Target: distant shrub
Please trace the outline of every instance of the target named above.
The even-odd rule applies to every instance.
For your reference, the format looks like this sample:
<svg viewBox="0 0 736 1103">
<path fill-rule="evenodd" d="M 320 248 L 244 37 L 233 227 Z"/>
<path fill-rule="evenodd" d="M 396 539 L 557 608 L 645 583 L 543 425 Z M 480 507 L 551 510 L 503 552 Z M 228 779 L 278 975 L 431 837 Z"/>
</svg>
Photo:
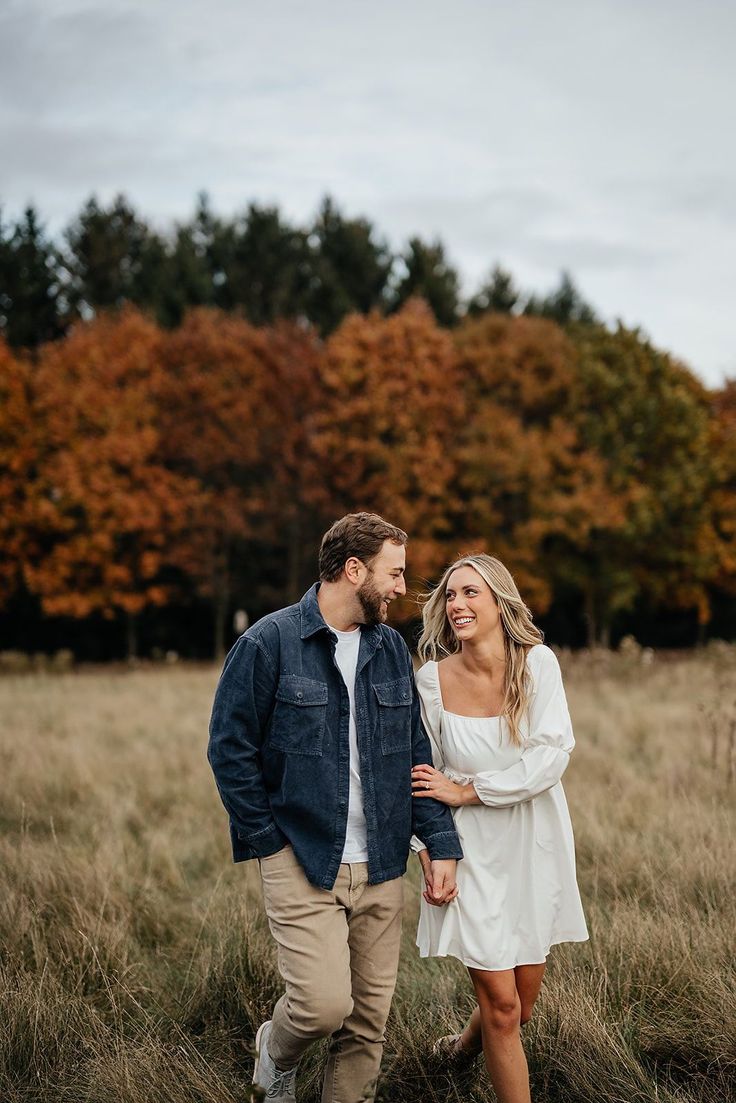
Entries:
<svg viewBox="0 0 736 1103">
<path fill-rule="evenodd" d="M 75 660 L 73 652 L 68 649 L 60 649 L 50 656 L 40 652 L 31 654 L 19 651 L 10 650 L 0 652 L 0 673 L 13 674 L 33 672 L 44 673 L 66 673 L 73 669 Z"/>
<path fill-rule="evenodd" d="M 27 672 L 33 668 L 31 656 L 23 652 L 11 650 L 0 652 L 0 672 L 13 674 Z"/>
</svg>

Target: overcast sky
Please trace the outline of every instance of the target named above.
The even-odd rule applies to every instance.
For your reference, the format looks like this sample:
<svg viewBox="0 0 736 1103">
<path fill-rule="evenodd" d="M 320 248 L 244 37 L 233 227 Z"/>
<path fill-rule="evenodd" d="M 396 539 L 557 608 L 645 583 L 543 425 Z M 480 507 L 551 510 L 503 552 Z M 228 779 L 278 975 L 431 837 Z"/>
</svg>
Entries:
<svg viewBox="0 0 736 1103">
<path fill-rule="evenodd" d="M 123 190 L 141 212 L 163 227 L 192 213 L 197 191 L 208 190 L 215 211 L 231 214 L 252 200 L 277 204 L 292 219 L 306 222 L 329 191 L 348 214 L 365 214 L 397 249 L 412 235 L 441 238 L 471 292 L 496 261 L 510 268 L 523 287 L 545 292 L 566 268 L 603 317 L 641 325 L 656 343 L 676 353 L 710 384 L 736 374 L 736 208 L 735 77 L 736 5 L 732 0 L 451 0 L 270 0 L 0 0 L 0 198 L 7 218 L 33 200 L 56 235 L 93 191 L 104 202 Z"/>
</svg>

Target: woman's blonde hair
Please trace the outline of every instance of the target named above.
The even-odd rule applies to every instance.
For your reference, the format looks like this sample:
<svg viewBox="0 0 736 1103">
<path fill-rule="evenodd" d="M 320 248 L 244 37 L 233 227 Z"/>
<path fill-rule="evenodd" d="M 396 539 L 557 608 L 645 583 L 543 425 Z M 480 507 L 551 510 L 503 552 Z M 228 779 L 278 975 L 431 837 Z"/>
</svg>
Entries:
<svg viewBox="0 0 736 1103">
<path fill-rule="evenodd" d="M 529 691 L 526 663 L 526 653 L 530 646 L 543 642 L 543 633 L 533 623 L 531 612 L 522 600 L 511 573 L 500 561 L 486 554 L 464 556 L 448 567 L 436 588 L 419 599 L 423 605 L 423 631 L 417 648 L 422 661 L 436 660 L 460 651 L 460 644 L 451 626 L 446 613 L 446 588 L 450 576 L 456 569 L 466 566 L 473 568 L 488 585 L 498 605 L 505 643 L 505 655 L 504 700 L 501 712 L 509 727 L 512 742 L 521 745 L 520 723 L 528 707 Z"/>
</svg>

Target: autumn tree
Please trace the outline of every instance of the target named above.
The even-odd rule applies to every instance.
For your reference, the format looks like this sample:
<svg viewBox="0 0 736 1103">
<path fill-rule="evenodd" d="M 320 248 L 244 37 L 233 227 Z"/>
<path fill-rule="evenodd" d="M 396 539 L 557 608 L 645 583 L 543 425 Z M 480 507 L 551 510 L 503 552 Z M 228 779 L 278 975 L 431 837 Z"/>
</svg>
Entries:
<svg viewBox="0 0 736 1103">
<path fill-rule="evenodd" d="M 252 610 L 252 595 L 258 579 L 258 568 L 253 565 L 253 548 L 263 516 L 271 507 L 271 465 L 275 457 L 264 447 L 264 438 L 277 413 L 270 402 L 273 379 L 280 370 L 271 351 L 267 335 L 244 320 L 213 310 L 200 309 L 189 312 L 180 328 L 165 336 L 163 358 L 165 374 L 161 390 L 162 451 L 170 471 L 193 480 L 201 490 L 192 504 L 193 513 L 185 540 L 176 559 L 200 592 L 212 602 L 214 651 L 220 655 L 224 646 L 228 613 L 234 601 Z"/>
<path fill-rule="evenodd" d="M 265 383 L 265 400 L 257 426 L 261 453 L 265 460 L 268 491 L 262 511 L 253 518 L 263 564 L 272 564 L 271 570 L 262 572 L 259 584 L 259 599 L 273 605 L 297 601 L 315 576 L 319 543 L 323 532 L 335 518 L 329 514 L 322 490 L 324 471 L 314 440 L 314 417 L 322 411 L 325 397 L 321 370 L 322 344 L 312 327 L 282 322 L 264 331 L 268 355 Z"/>
<path fill-rule="evenodd" d="M 455 446 L 459 470 L 448 504 L 454 528 L 463 535 L 465 546 L 486 551 L 502 560 L 511 569 L 526 600 L 541 614 L 549 607 L 554 592 L 555 572 L 553 549 L 563 546 L 584 549 L 598 517 L 605 516 L 614 527 L 624 521 L 618 504 L 605 490 L 601 463 L 595 453 L 586 447 L 570 418 L 575 377 L 575 351 L 562 329 L 550 321 L 490 313 L 461 325 L 455 334 L 466 415 L 459 423 Z"/>
<path fill-rule="evenodd" d="M 38 455 L 38 426 L 33 407 L 32 374 L 31 365 L 27 359 L 14 356 L 6 342 L 0 339 L 0 608 L 6 606 L 15 596 L 23 584 L 22 565 L 33 550 L 32 499 L 30 491 Z"/>
<path fill-rule="evenodd" d="M 166 569 L 173 566 L 172 550 L 186 528 L 188 505 L 194 490 L 191 481 L 167 469 L 160 460 L 157 391 L 160 381 L 161 338 L 157 327 L 133 310 L 127 309 L 117 316 L 105 316 L 74 328 L 64 340 L 42 346 L 33 374 L 33 415 L 41 427 L 41 440 L 31 486 L 34 540 L 22 557 L 25 581 L 30 591 L 39 597 L 45 614 L 85 617 L 93 613 L 126 619 L 129 654 L 136 653 L 135 617 L 146 607 L 164 605 L 174 591 Z"/>
<path fill-rule="evenodd" d="M 684 366 L 657 349 L 637 331 L 619 326 L 616 331 L 585 325 L 572 330 L 577 357 L 575 401 L 571 419 L 586 447 L 600 456 L 604 464 L 606 488 L 625 511 L 625 525 L 608 525 L 603 517 L 594 527 L 587 547 L 567 560 L 568 577 L 575 577 L 585 600 L 590 637 L 606 641 L 615 612 L 632 608 L 637 599 L 644 598 L 653 606 L 696 609 L 702 624 L 708 620 L 707 581 L 714 572 L 716 554 L 709 505 L 714 476 L 711 448 L 708 395 L 703 386 Z"/>
<path fill-rule="evenodd" d="M 411 533 L 410 569 L 413 577 L 430 577 L 439 570 L 454 544 L 454 534 L 447 524 L 447 498 L 453 494 L 454 448 L 462 411 L 452 341 L 437 325 L 426 304 L 414 300 L 392 317 L 352 315 L 327 341 L 322 362 L 321 404 L 313 409 L 311 438 L 319 466 L 319 478 L 311 489 L 315 507 L 329 520 L 356 509 L 376 510 Z"/>
</svg>

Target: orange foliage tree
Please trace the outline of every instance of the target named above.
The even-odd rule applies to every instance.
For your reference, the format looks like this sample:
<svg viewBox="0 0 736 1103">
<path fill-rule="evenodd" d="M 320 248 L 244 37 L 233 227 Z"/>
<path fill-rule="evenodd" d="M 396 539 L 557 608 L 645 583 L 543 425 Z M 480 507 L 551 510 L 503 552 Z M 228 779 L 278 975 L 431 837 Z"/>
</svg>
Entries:
<svg viewBox="0 0 736 1103">
<path fill-rule="evenodd" d="M 227 616 L 233 596 L 235 577 L 247 558 L 247 542 L 253 535 L 253 519 L 262 512 L 269 495 L 267 480 L 268 458 L 262 454 L 259 424 L 267 414 L 266 391 L 269 355 L 265 334 L 243 320 L 214 309 L 200 308 L 189 312 L 179 328 L 165 336 L 163 351 L 164 372 L 160 392 L 162 453 L 170 470 L 193 480 L 199 489 L 191 501 L 192 512 L 186 539 L 178 549 L 177 560 L 199 592 L 212 601 L 214 653 L 220 655 L 224 646 Z"/>
<path fill-rule="evenodd" d="M 39 442 L 37 421 L 34 415 L 31 365 L 27 359 L 13 356 L 5 340 L 0 339 L 0 607 L 4 606 L 16 593 L 22 583 L 22 564 L 33 552 L 32 496 L 29 492 L 37 460 Z"/>
<path fill-rule="evenodd" d="M 455 546 L 455 534 L 448 522 L 448 494 L 453 494 L 454 446 L 462 414 L 462 399 L 458 383 L 456 359 L 450 336 L 439 327 L 426 305 L 414 299 L 393 317 L 351 315 L 327 341 L 322 359 L 320 404 L 313 409 L 309 434 L 318 476 L 308 493 L 322 517 L 331 520 L 347 512 L 362 509 L 378 512 L 410 534 L 409 569 L 413 578 L 435 575 Z"/>
<path fill-rule="evenodd" d="M 264 330 L 210 308 L 192 311 L 176 331 L 165 333 L 132 308 L 77 327 L 59 342 L 41 347 L 35 359 L 17 358 L 0 342 L 0 604 L 24 587 L 37 596 L 46 615 L 125 617 L 132 651 L 137 614 L 195 591 L 212 601 L 215 651 L 227 643 L 227 616 L 236 604 L 256 615 L 298 597 L 314 576 L 319 537 L 332 520 L 349 510 L 374 509 L 410 532 L 409 575 L 430 580 L 457 554 L 485 549 L 507 563 L 536 613 L 545 613 L 553 599 L 583 607 L 591 641 L 606 641 L 614 616 L 637 603 L 696 610 L 704 626 L 713 592 L 736 592 L 736 381 L 710 395 L 685 367 L 649 345 L 637 332 L 586 325 L 564 331 L 550 320 L 489 314 L 467 321 L 449 335 L 423 303 L 416 299 L 390 317 L 352 315 L 324 344 L 309 326 L 281 323 Z"/>
<path fill-rule="evenodd" d="M 268 360 L 265 382 L 266 400 L 258 424 L 260 446 L 267 463 L 267 494 L 255 523 L 262 558 L 273 563 L 270 572 L 262 572 L 260 590 L 262 600 L 272 607 L 284 601 L 295 602 L 316 577 L 317 555 L 321 535 L 334 518 L 326 512 L 322 490 L 323 469 L 313 441 L 314 413 L 322 410 L 325 398 L 321 373 L 322 343 L 313 328 L 289 323 L 280 323 L 265 331 Z"/>
<path fill-rule="evenodd" d="M 64 340 L 43 346 L 32 374 L 34 398 L 33 417 L 37 420 L 41 439 L 31 487 L 35 554 L 23 558 L 26 585 L 39 597 L 45 614 L 84 617 L 94 612 L 110 617 L 122 614 L 127 618 L 129 654 L 135 651 L 135 617 L 147 606 L 165 604 L 173 589 L 166 572 L 173 562 L 171 551 L 185 527 L 192 483 L 167 469 L 160 460 L 157 397 L 160 375 L 161 337 L 156 327 L 135 310 L 127 309 L 115 316 L 104 316 L 75 328 Z"/>
<path fill-rule="evenodd" d="M 621 505 L 604 486 L 602 465 L 596 453 L 585 447 L 570 417 L 575 380 L 575 351 L 564 332 L 553 321 L 491 313 L 464 323 L 456 333 L 465 409 L 457 430 L 456 451 L 459 469 L 453 495 L 447 500 L 454 524 L 469 548 L 486 551 L 504 561 L 514 575 L 524 597 L 539 614 L 550 605 L 560 553 L 565 547 L 585 548 L 592 528 L 605 516 L 609 525 L 622 525 Z"/>
</svg>

